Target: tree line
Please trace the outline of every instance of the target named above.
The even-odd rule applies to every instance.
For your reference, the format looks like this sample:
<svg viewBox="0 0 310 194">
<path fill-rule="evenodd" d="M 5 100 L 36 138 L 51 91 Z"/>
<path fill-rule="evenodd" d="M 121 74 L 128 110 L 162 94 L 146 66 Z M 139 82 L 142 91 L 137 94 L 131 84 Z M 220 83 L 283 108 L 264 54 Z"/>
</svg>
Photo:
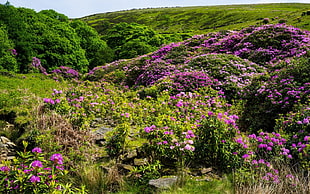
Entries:
<svg viewBox="0 0 310 194">
<path fill-rule="evenodd" d="M 39 12 L 26 8 L 17 8 L 7 3 L 3 5 L 0 3 L 0 70 L 6 70 L 21 73 L 29 73 L 32 69 L 31 63 L 34 57 L 40 60 L 43 67 L 49 71 L 51 71 L 61 66 L 67 66 L 82 72 L 85 72 L 94 67 L 102 65 L 105 63 L 120 59 L 132 58 L 144 54 L 154 51 L 161 45 L 174 41 L 180 41 L 182 36 L 174 35 L 166 35 L 160 34 L 147 26 L 135 23 L 119 23 L 112 26 L 103 35 L 99 35 L 96 30 L 80 20 L 71 20 L 66 16 L 53 10 L 44 10 Z"/>
</svg>

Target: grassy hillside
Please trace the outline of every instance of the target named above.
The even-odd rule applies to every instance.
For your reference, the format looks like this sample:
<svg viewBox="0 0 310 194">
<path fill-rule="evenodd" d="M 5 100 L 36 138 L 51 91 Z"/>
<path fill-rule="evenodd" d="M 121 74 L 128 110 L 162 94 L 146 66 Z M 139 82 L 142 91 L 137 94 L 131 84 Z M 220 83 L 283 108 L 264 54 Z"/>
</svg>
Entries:
<svg viewBox="0 0 310 194">
<path fill-rule="evenodd" d="M 269 4 L 267 5 L 245 5 L 134 10 L 114 13 L 115 24 L 130 13 L 136 13 L 136 19 L 149 18 L 149 26 L 160 26 L 159 22 L 171 22 L 165 28 L 157 29 L 161 33 L 173 33 L 190 31 L 194 34 L 210 31 L 218 31 L 194 36 L 183 41 L 167 44 L 155 51 L 134 58 L 119 60 L 96 67 L 83 75 L 71 68 L 62 66 L 52 72 L 18 74 L 0 70 L 0 193 L 75 193 L 79 194 L 124 193 L 163 194 L 178 193 L 295 193 L 306 194 L 310 193 L 310 50 L 310 31 L 305 30 L 310 17 L 309 4 Z M 159 177 L 175 181 L 168 190 L 156 189 L 151 186 Z M 14 160 L 9 160 L 12 144 L 5 137 L 9 138 L 20 150 Z M 31 72 L 41 72 L 40 59 L 36 58 Z M 123 35 L 115 36 L 117 29 L 112 34 L 117 41 Z M 166 19 L 156 20 L 155 16 L 163 17 L 166 13 Z M 266 25 L 254 26 L 249 25 L 270 22 Z M 236 31 L 220 31 L 240 29 L 243 25 L 247 27 Z M 187 24 L 188 29 L 179 29 Z M 301 29 L 292 26 L 304 25 Z M 281 24 L 286 19 L 288 24 Z M 140 14 L 144 12 L 155 15 Z"/>
<path fill-rule="evenodd" d="M 97 29 L 98 32 L 102 34 L 108 28 L 117 23 L 124 22 L 130 23 L 134 22 L 146 25 L 161 33 L 188 32 L 192 32 L 195 34 L 199 34 L 207 32 L 225 30 L 238 30 L 253 24 L 261 23 L 264 18 L 269 18 L 271 23 L 285 22 L 290 25 L 303 29 L 310 30 L 310 15 L 305 14 L 310 8 L 310 4 L 288 3 L 282 4 L 263 4 L 241 5 L 202 6 L 190 7 L 160 8 L 138 9 L 97 14 L 80 18 L 85 21 L 91 26 Z"/>
</svg>

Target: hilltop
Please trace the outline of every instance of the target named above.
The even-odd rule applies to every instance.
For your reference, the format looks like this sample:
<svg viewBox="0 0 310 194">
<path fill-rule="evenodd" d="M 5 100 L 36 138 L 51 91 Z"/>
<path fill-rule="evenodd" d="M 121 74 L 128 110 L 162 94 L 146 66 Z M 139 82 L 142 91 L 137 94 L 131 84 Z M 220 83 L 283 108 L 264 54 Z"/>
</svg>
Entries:
<svg viewBox="0 0 310 194">
<path fill-rule="evenodd" d="M 84 17 L 80 19 L 86 22 L 97 30 L 100 34 L 104 34 L 106 30 L 115 24 L 122 22 L 143 24 L 154 29 L 155 30 L 160 33 L 186 33 L 190 32 L 194 34 L 200 34 L 208 32 L 226 30 L 239 30 L 250 25 L 255 25 L 261 23 L 264 18 L 269 18 L 271 23 L 275 23 L 284 22 L 290 25 L 303 29 L 310 30 L 310 16 L 307 14 L 310 9 L 310 4 L 292 3 L 276 3 L 271 4 L 260 4 L 238 5 L 203 6 L 187 7 L 161 8 L 136 9 L 123 11 L 111 12 L 96 14 Z"/>
</svg>

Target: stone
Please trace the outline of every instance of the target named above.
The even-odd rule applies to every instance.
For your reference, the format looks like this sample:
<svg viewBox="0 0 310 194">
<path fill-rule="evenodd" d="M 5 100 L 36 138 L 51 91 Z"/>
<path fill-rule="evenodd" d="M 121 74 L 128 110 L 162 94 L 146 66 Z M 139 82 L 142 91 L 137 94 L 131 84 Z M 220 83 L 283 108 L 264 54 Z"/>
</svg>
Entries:
<svg viewBox="0 0 310 194">
<path fill-rule="evenodd" d="M 134 161 L 134 165 L 137 166 L 141 166 L 149 164 L 148 163 L 147 159 L 145 158 L 140 159 L 142 158 L 135 158 Z"/>
<path fill-rule="evenodd" d="M 130 165 L 124 164 L 117 164 L 117 166 L 121 171 L 122 169 L 127 171 L 130 172 L 134 170 L 134 167 Z"/>
<path fill-rule="evenodd" d="M 168 189 L 170 188 L 177 183 L 178 179 L 177 177 L 171 177 L 169 178 L 165 178 L 153 179 L 149 181 L 149 185 L 156 187 L 154 188 L 163 189 Z"/>
<path fill-rule="evenodd" d="M 0 139 L 2 144 L 6 144 L 7 143 L 11 141 L 7 138 L 3 136 L 0 136 Z"/>
<path fill-rule="evenodd" d="M 211 167 L 209 168 L 203 168 L 201 169 L 201 173 L 202 175 L 206 174 L 210 172 L 212 172 L 213 169 Z"/>
<path fill-rule="evenodd" d="M 0 136 L 0 161 L 5 160 L 11 160 L 15 158 L 16 152 L 16 145 L 7 138 L 3 136 Z"/>
<path fill-rule="evenodd" d="M 105 139 L 104 135 L 108 132 L 113 130 L 113 128 L 102 127 L 94 131 L 92 131 L 92 133 L 93 139 L 95 143 L 96 144 L 100 146 L 103 146 L 106 140 Z"/>
</svg>

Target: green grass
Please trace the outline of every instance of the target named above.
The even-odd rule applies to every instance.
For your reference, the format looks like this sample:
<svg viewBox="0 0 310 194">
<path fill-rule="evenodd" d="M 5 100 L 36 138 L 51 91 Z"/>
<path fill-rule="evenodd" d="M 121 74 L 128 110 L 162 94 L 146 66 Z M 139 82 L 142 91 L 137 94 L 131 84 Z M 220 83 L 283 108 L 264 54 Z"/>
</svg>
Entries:
<svg viewBox="0 0 310 194">
<path fill-rule="evenodd" d="M 43 102 L 43 97 L 50 97 L 53 91 L 51 90 L 55 89 L 59 90 L 66 86 L 66 84 L 61 84 L 46 76 L 42 74 L 15 74 L 11 73 L 1 72 L 0 77 L 0 121 L 1 119 L 4 126 L 0 127 L 0 135 L 5 135 L 13 140 L 17 138 L 23 134 L 23 130 L 19 131 L 27 124 L 32 121 L 33 117 L 33 113 Z M 3 121 L 6 121 L 10 123 L 15 125 L 14 131 L 9 132 L 4 130 L 5 124 Z"/>
<path fill-rule="evenodd" d="M 233 184 L 231 179 L 229 178 L 225 178 L 221 180 L 220 180 L 202 181 L 198 181 L 194 179 L 189 179 L 183 187 L 179 187 L 175 189 L 168 191 L 161 192 L 161 194 L 187 194 L 191 193 L 200 194 L 229 194 L 234 193 Z"/>
<path fill-rule="evenodd" d="M 42 74 L 10 74 L 6 75 L 0 75 L 0 110 L 4 108 L 8 109 L 15 108 L 28 104 L 32 105 L 31 101 L 36 99 L 50 96 L 54 88 L 59 90 L 62 86 L 58 83 Z"/>
<path fill-rule="evenodd" d="M 104 34 L 105 30 L 114 24 L 122 22 L 132 23 L 133 22 L 146 25 L 161 33 L 178 33 L 191 32 L 194 34 L 198 34 L 215 31 L 226 30 L 238 30 L 248 26 L 257 24 L 261 22 L 263 18 L 270 18 L 272 23 L 278 23 L 280 20 L 285 19 L 287 24 L 300 28 L 310 30 L 310 15 L 302 16 L 303 12 L 310 10 L 310 4 L 288 3 L 278 4 L 263 4 L 241 5 L 204 6 L 186 7 L 162 8 L 136 9 L 124 11 L 112 12 L 97 14 L 80 18 L 96 29 L 99 33 Z"/>
</svg>

